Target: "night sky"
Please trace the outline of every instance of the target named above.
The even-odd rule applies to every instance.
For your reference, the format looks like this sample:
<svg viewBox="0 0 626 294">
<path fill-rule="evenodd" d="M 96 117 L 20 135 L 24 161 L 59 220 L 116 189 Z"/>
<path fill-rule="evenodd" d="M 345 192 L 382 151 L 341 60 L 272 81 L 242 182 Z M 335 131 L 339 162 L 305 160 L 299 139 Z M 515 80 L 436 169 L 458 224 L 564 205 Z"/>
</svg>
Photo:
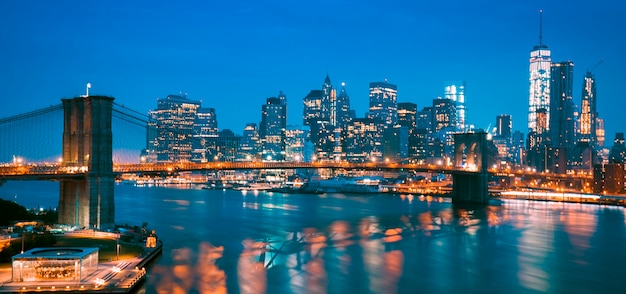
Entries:
<svg viewBox="0 0 626 294">
<path fill-rule="evenodd" d="M 459 0 L 437 1 L 47 1 L 7 1 L 0 1 L 0 86 L 2 98 L 1 118 L 61 103 L 60 99 L 84 94 L 86 82 L 92 82 L 91 94 L 113 95 L 118 103 L 144 113 L 156 107 L 156 100 L 171 94 L 187 93 L 190 99 L 202 101 L 202 107 L 215 107 L 220 129 L 228 128 L 241 135 L 245 123 L 261 121 L 261 107 L 267 97 L 276 96 L 281 89 L 288 97 L 288 124 L 302 125 L 302 99 L 312 89 L 320 89 L 327 73 L 337 89 L 344 80 L 354 110 L 360 118 L 367 112 L 369 82 L 387 79 L 398 86 L 398 102 L 414 102 L 420 108 L 431 105 L 434 98 L 442 95 L 445 82 L 466 80 L 467 121 L 479 128 L 493 127 L 497 114 L 513 114 L 513 129 L 527 133 L 529 51 L 539 42 L 539 10 L 543 9 L 543 40 L 552 51 L 552 62 L 571 60 L 575 63 L 574 103 L 580 105 L 583 74 L 601 59 L 606 60 L 594 70 L 598 88 L 598 112 L 605 121 L 607 145 L 611 147 L 615 132 L 626 131 L 623 88 L 626 79 L 626 2 L 613 0 L 575 1 L 467 1 Z"/>
</svg>

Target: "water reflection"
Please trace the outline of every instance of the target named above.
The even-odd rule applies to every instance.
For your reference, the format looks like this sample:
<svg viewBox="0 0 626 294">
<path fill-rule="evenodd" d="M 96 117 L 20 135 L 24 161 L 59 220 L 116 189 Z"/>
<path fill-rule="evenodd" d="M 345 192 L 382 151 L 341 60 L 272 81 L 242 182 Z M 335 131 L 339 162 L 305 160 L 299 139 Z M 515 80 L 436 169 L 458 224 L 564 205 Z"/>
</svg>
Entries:
<svg viewBox="0 0 626 294">
<path fill-rule="evenodd" d="M 156 280 L 156 293 L 173 293 L 173 294 L 194 292 L 201 293 L 227 293 L 225 272 L 214 263 L 222 257 L 224 248 L 220 246 L 216 247 L 207 242 L 201 242 L 197 252 L 197 257 L 194 257 L 194 252 L 189 248 L 172 249 L 172 255 L 173 265 L 170 267 L 157 266 L 151 271 Z"/>
<path fill-rule="evenodd" d="M 283 195 L 275 193 L 270 197 L 263 193 L 243 195 L 224 193 L 190 197 L 187 211 L 176 210 L 187 203 L 162 202 L 169 206 L 159 208 L 160 214 L 169 213 L 173 216 L 165 227 L 183 229 L 161 232 L 161 237 L 176 240 L 175 248 L 152 270 L 149 281 L 159 293 L 208 293 L 212 292 L 247 293 L 374 293 L 458 292 L 470 289 L 472 293 L 489 292 L 564 292 L 614 290 L 622 286 L 605 278 L 607 265 L 626 263 L 624 253 L 611 258 L 598 257 L 604 247 L 620 248 L 626 244 L 624 238 L 611 238 L 614 233 L 624 237 L 625 219 L 622 208 L 604 212 L 597 206 L 575 206 L 514 200 L 508 200 L 483 207 L 454 205 L 447 198 L 404 195 L 365 196 L 341 195 Z M 603 285 L 592 289 L 583 281 L 591 281 Z M 615 276 L 626 272 L 613 265 Z M 612 226 L 606 226 L 606 221 L 616 219 Z M 186 199 L 170 196 L 163 199 Z M 214 252 L 211 257 L 201 252 Z"/>
</svg>

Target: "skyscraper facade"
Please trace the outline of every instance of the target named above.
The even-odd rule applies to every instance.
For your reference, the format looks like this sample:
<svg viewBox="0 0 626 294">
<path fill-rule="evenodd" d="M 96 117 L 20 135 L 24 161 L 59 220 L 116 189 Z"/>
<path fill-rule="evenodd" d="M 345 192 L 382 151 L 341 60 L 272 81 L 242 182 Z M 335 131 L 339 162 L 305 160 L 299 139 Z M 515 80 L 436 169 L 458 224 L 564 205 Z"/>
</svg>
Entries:
<svg viewBox="0 0 626 294">
<path fill-rule="evenodd" d="M 573 84 L 574 64 L 570 60 L 565 62 L 553 63 L 551 67 L 550 102 L 549 126 L 550 142 L 551 146 L 556 147 L 563 147 L 571 150 L 575 143 L 575 129 L 574 106 L 572 97 L 573 89 Z"/>
<path fill-rule="evenodd" d="M 191 100 L 184 96 L 170 95 L 165 98 L 161 98 L 157 100 L 157 109 L 149 111 L 149 119 L 148 124 L 149 134 L 147 150 L 147 161 L 166 162 L 171 162 L 190 161 L 192 156 L 194 128 L 194 124 L 198 108 L 200 108 L 200 102 Z"/>
<path fill-rule="evenodd" d="M 216 113 L 214 108 L 201 108 L 203 107 L 197 109 L 193 127 L 194 130 L 193 135 L 192 161 L 197 162 L 204 162 L 211 161 L 211 159 L 208 155 L 209 150 L 207 150 L 208 146 L 207 143 L 208 138 L 214 138 L 218 136 L 218 127 Z"/>
<path fill-rule="evenodd" d="M 259 133 L 262 145 L 262 158 L 265 160 L 284 160 L 285 150 L 285 135 L 287 116 L 286 109 L 287 105 L 282 102 L 285 100 L 275 97 L 270 97 L 262 107 L 262 120 L 260 124 L 260 128 Z"/>
<path fill-rule="evenodd" d="M 417 104 L 408 102 L 404 102 L 402 103 L 398 103 L 398 123 L 399 125 L 407 127 L 409 130 L 417 128 Z"/>
<path fill-rule="evenodd" d="M 432 154 L 436 157 L 446 157 L 451 158 L 454 145 L 454 138 L 453 134 L 458 131 L 456 102 L 449 99 L 439 97 L 439 98 L 433 100 L 434 124 L 434 132 L 435 140 L 440 142 L 439 146 L 443 146 L 443 150 L 440 149 L 437 153 L 438 155 Z M 430 150 L 435 151 L 436 147 Z"/>
<path fill-rule="evenodd" d="M 541 134 L 544 130 L 539 126 L 546 123 L 539 120 L 548 119 L 550 117 L 542 117 L 540 113 L 548 114 L 550 107 L 550 79 L 551 57 L 551 53 L 547 45 L 542 43 L 542 12 L 540 15 L 540 25 L 539 44 L 533 47 L 530 53 L 529 79 L 530 83 L 529 96 L 528 127 L 529 131 Z"/>
<path fill-rule="evenodd" d="M 382 131 L 378 129 L 377 125 L 372 118 L 354 118 L 348 126 L 346 148 L 346 160 L 350 162 L 365 162 L 381 160 L 383 154 L 382 141 Z"/>
<path fill-rule="evenodd" d="M 394 126 L 397 122 L 397 86 L 393 84 L 389 83 L 385 80 L 384 82 L 370 82 L 369 99 L 369 115 L 374 121 L 382 126 L 387 127 Z"/>
<path fill-rule="evenodd" d="M 338 95 L 337 93 L 336 106 L 337 122 L 336 126 L 344 130 L 348 127 L 347 126 L 352 119 L 350 103 L 350 99 L 348 94 L 345 88 L 345 82 L 341 82 L 341 88 Z"/>
<path fill-rule="evenodd" d="M 595 148 L 597 144 L 597 124 L 598 114 L 596 110 L 596 84 L 595 77 L 591 72 L 587 71 L 584 77 L 583 83 L 581 105 L 581 109 L 579 121 L 580 126 L 579 129 L 579 141 L 584 142 L 588 142 L 591 146 Z"/>
<path fill-rule="evenodd" d="M 467 127 L 466 122 L 465 95 L 466 81 L 460 82 L 453 82 L 447 83 L 444 89 L 444 98 L 452 101 L 455 103 L 456 113 L 456 131 L 464 131 Z"/>
<path fill-rule="evenodd" d="M 285 154 L 285 160 L 292 162 L 306 162 L 310 161 L 311 157 L 307 149 L 307 145 L 309 144 L 309 136 L 310 136 L 308 127 L 294 126 L 287 126 L 285 134 L 286 149 Z"/>
<path fill-rule="evenodd" d="M 322 99 L 324 94 L 322 90 L 311 90 L 303 100 L 303 125 L 312 127 L 317 121 L 323 120 L 327 119 L 323 116 L 322 107 Z"/>
<path fill-rule="evenodd" d="M 494 137 L 505 138 L 510 138 L 512 134 L 512 116 L 508 114 L 501 114 L 496 116 L 496 132 Z"/>
<path fill-rule="evenodd" d="M 243 131 L 243 135 L 240 141 L 238 154 L 237 161 L 252 161 L 260 158 L 260 144 L 258 128 L 256 123 L 247 123 Z"/>
</svg>

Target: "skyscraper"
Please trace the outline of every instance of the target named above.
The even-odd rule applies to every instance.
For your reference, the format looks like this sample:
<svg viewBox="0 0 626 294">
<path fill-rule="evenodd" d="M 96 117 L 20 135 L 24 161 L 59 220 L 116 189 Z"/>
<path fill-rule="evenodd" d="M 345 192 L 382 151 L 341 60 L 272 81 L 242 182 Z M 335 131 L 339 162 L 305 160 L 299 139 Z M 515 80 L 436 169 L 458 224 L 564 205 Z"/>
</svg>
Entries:
<svg viewBox="0 0 626 294">
<path fill-rule="evenodd" d="M 624 134 L 623 132 L 619 132 L 617 133 L 616 133 L 613 146 L 610 151 L 609 158 L 609 163 L 626 163 L 626 147 L 625 143 Z"/>
<path fill-rule="evenodd" d="M 214 108 L 201 108 L 203 107 L 197 109 L 193 127 L 193 140 L 192 145 L 193 147 L 191 160 L 195 162 L 206 162 L 211 160 L 207 155 L 207 143 L 208 138 L 214 138 L 218 136 L 218 127 L 216 115 Z"/>
<path fill-rule="evenodd" d="M 394 126 L 397 122 L 397 86 L 389 83 L 385 80 L 384 82 L 370 82 L 369 101 L 369 116 L 378 124 L 384 127 Z"/>
<path fill-rule="evenodd" d="M 584 75 L 582 94 L 581 109 L 579 121 L 580 125 L 580 142 L 588 142 L 590 146 L 595 148 L 598 140 L 597 135 L 597 124 L 598 114 L 596 110 L 596 87 L 595 76 L 589 71 L 587 71 L 585 77 Z"/>
<path fill-rule="evenodd" d="M 496 132 L 495 137 L 504 138 L 511 138 L 512 132 L 512 116 L 508 114 L 500 114 L 502 115 L 497 115 L 496 120 Z"/>
<path fill-rule="evenodd" d="M 307 147 L 310 143 L 309 138 L 310 136 L 308 127 L 294 126 L 287 126 L 285 134 L 286 147 L 285 156 L 285 161 L 300 162 L 307 162 L 311 160 L 311 156 L 310 151 Z"/>
<path fill-rule="evenodd" d="M 383 154 L 382 137 L 383 132 L 379 129 L 373 119 L 369 118 L 357 118 L 352 120 L 348 126 L 346 148 L 346 160 L 352 162 L 364 162 L 381 160 Z"/>
<path fill-rule="evenodd" d="M 457 122 L 456 131 L 463 131 L 467 128 L 466 122 L 465 115 L 466 117 L 465 108 L 465 95 L 466 81 L 460 82 L 452 82 L 445 85 L 444 92 L 444 98 L 455 102 L 456 106 L 456 118 Z"/>
<path fill-rule="evenodd" d="M 323 84 L 322 89 L 323 94 L 322 99 L 321 117 L 325 120 L 329 121 L 330 125 L 335 126 L 337 125 L 337 102 L 336 91 L 333 87 L 330 80 L 329 76 L 327 75 Z"/>
<path fill-rule="evenodd" d="M 262 158 L 265 160 L 283 160 L 285 153 L 285 135 L 287 115 L 286 110 L 287 105 L 282 102 L 286 100 L 275 97 L 271 97 L 266 99 L 266 104 L 262 105 L 262 120 L 260 124 L 260 129 L 259 133 L 262 144 Z"/>
<path fill-rule="evenodd" d="M 570 61 L 553 63 L 551 67 L 550 102 L 549 124 L 550 144 L 554 147 L 563 147 L 567 150 L 572 148 L 575 143 L 575 129 L 574 108 L 572 96 L 573 88 L 574 63 Z"/>
<path fill-rule="evenodd" d="M 197 110 L 200 106 L 200 102 L 191 100 L 184 96 L 170 95 L 165 98 L 159 98 L 157 101 L 157 109 L 149 111 L 149 120 L 148 125 L 149 133 L 147 150 L 148 154 L 148 161 L 169 162 L 190 161 L 191 157 L 193 134 Z"/>
<path fill-rule="evenodd" d="M 443 130 L 452 131 L 450 132 L 456 131 L 457 124 L 457 120 L 456 113 L 457 115 L 456 103 L 452 100 L 439 97 L 439 98 L 433 100 L 434 118 L 434 131 L 439 132 Z"/>
<path fill-rule="evenodd" d="M 251 161 L 258 158 L 260 156 L 259 153 L 259 135 L 257 125 L 256 123 L 247 123 L 243 131 L 243 135 L 240 142 L 238 156 L 238 161 Z"/>
<path fill-rule="evenodd" d="M 346 91 L 345 86 L 345 82 L 341 82 L 341 88 L 337 97 L 336 101 L 337 125 L 335 125 L 345 131 L 348 125 L 352 118 L 351 114 L 350 101 L 349 96 Z"/>
<path fill-rule="evenodd" d="M 312 127 L 318 120 L 323 120 L 327 119 L 323 117 L 322 106 L 322 99 L 324 94 L 322 90 L 311 90 L 307 96 L 303 100 L 303 125 Z"/>
<path fill-rule="evenodd" d="M 417 104 L 408 102 L 404 102 L 402 103 L 398 103 L 398 124 L 405 126 L 410 130 L 417 128 Z"/>
<path fill-rule="evenodd" d="M 542 10 L 540 13 L 539 44 L 533 47 L 530 53 L 530 68 L 529 66 L 530 79 L 528 122 L 529 133 L 534 132 L 540 134 L 546 131 L 539 126 L 547 122 L 538 121 L 543 118 L 539 113 L 543 113 L 548 114 L 550 107 L 550 81 L 551 53 L 547 45 L 542 43 Z M 550 117 L 545 117 L 548 121 Z"/>
<path fill-rule="evenodd" d="M 442 144 L 443 148 L 438 154 L 443 157 L 451 157 L 454 145 L 454 138 L 453 134 L 458 131 L 456 102 L 449 99 L 439 97 L 439 98 L 433 100 L 434 122 L 434 134 L 437 140 Z M 431 149 L 432 152 L 435 149 Z"/>
</svg>

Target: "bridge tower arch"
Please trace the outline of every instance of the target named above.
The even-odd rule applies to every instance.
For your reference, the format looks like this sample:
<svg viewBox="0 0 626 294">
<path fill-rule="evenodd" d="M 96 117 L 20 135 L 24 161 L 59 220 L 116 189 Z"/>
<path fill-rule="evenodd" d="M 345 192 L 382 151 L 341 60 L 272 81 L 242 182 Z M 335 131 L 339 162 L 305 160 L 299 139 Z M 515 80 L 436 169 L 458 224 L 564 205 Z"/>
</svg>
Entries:
<svg viewBox="0 0 626 294">
<path fill-rule="evenodd" d="M 62 162 L 62 167 L 79 172 L 85 172 L 85 177 L 78 179 L 61 179 L 60 184 L 59 213 L 59 223 L 73 225 L 79 227 L 103 229 L 114 227 L 114 180 L 112 154 L 112 108 L 114 98 L 105 96 L 83 96 L 69 99 L 62 99 L 64 114 Z"/>
<path fill-rule="evenodd" d="M 487 133 L 483 132 L 476 132 L 474 133 L 460 133 L 454 134 L 454 167 L 467 170 L 464 172 L 458 172 L 453 174 L 453 202 L 488 203 L 488 154 L 489 150 L 487 137 Z"/>
</svg>

